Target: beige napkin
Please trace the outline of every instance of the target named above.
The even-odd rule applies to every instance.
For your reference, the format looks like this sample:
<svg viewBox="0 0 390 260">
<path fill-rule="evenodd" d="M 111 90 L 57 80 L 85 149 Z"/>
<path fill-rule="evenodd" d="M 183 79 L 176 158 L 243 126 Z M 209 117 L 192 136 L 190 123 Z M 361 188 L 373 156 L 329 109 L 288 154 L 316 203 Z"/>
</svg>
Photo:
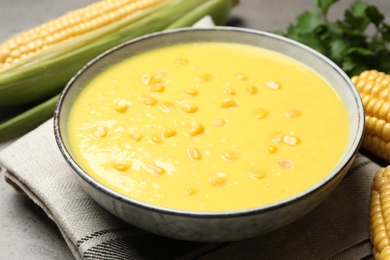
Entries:
<svg viewBox="0 0 390 260">
<path fill-rule="evenodd" d="M 62 157 L 56 145 L 52 128 L 52 119 L 0 152 L 0 164 L 7 180 L 22 190 L 36 203 L 40 206 L 57 225 L 76 259 L 301 259 L 372 259 L 372 246 L 370 242 L 368 230 L 368 209 L 370 189 L 373 176 L 379 166 L 363 156 L 359 154 L 351 168 L 340 185 L 325 202 L 304 217 L 285 227 L 268 234 L 240 241 L 221 243 L 194 243 L 165 238 L 142 231 L 118 219 L 99 206 L 80 188 L 75 178 L 75 174 Z"/>
</svg>

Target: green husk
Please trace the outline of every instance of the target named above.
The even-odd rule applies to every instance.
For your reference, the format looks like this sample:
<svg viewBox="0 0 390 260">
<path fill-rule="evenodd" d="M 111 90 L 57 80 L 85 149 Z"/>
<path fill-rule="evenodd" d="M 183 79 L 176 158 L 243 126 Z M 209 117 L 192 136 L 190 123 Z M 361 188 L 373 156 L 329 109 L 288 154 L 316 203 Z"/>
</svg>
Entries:
<svg viewBox="0 0 390 260">
<path fill-rule="evenodd" d="M 10 119 L 0 124 L 0 142 L 2 142 L 22 135 L 26 133 L 42 123 L 52 117 L 54 113 L 54 108 L 58 99 L 59 95 L 56 95 L 48 100 L 32 108 L 25 111 Z"/>
<path fill-rule="evenodd" d="M 184 15 L 165 29 L 172 29 L 176 28 L 185 27 L 190 24 L 194 24 L 202 18 L 207 14 L 213 18 L 213 22 L 219 25 L 223 24 L 227 21 L 229 13 L 233 6 L 238 5 L 238 0 L 229 1 L 223 0 L 211 0 L 199 6 L 190 12 Z"/>
</svg>

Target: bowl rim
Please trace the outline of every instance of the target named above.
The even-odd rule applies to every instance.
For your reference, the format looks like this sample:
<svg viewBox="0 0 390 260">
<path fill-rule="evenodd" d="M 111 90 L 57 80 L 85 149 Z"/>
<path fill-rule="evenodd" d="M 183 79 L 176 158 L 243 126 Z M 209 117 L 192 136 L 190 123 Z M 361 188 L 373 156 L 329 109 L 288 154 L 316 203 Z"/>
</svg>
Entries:
<svg viewBox="0 0 390 260">
<path fill-rule="evenodd" d="M 321 187 L 325 185 L 340 174 L 346 175 L 342 171 L 346 167 L 353 161 L 362 143 L 365 121 L 363 105 L 358 91 L 354 86 L 350 79 L 342 69 L 327 57 L 308 46 L 291 39 L 272 33 L 259 30 L 245 28 L 225 26 L 216 26 L 218 27 L 197 28 L 193 27 L 173 29 L 165 31 L 148 34 L 120 44 L 100 54 L 83 66 L 68 82 L 60 94 L 54 111 L 53 122 L 53 127 L 55 139 L 58 147 L 62 155 L 73 170 L 86 182 L 94 188 L 112 198 L 133 206 L 160 213 L 172 215 L 189 216 L 197 218 L 219 218 L 234 215 L 234 217 L 252 215 L 256 213 L 270 211 L 297 203 L 314 193 L 319 191 Z M 355 135 L 350 147 L 334 169 L 321 180 L 309 188 L 292 196 L 282 200 L 260 206 L 235 210 L 217 211 L 207 211 L 187 210 L 165 207 L 145 202 L 126 196 L 107 187 L 102 184 L 89 175 L 73 158 L 63 142 L 63 135 L 60 128 L 61 109 L 66 98 L 67 94 L 72 86 L 82 74 L 97 62 L 113 52 L 117 51 L 126 46 L 134 43 L 157 37 L 161 35 L 174 34 L 192 31 L 230 31 L 248 34 L 255 34 L 261 37 L 268 37 L 291 44 L 308 52 L 322 60 L 338 73 L 339 75 L 349 86 L 357 105 L 357 127 Z"/>
</svg>

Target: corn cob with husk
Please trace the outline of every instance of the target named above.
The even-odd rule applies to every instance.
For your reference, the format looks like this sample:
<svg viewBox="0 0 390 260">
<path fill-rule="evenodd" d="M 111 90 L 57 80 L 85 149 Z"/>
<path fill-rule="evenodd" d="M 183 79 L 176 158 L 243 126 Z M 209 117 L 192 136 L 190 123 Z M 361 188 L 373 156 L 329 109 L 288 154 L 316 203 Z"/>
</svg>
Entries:
<svg viewBox="0 0 390 260">
<path fill-rule="evenodd" d="M 58 95 L 70 78 L 89 61 L 101 53 L 121 43 L 146 34 L 175 28 L 191 26 L 198 20 L 207 15 L 211 16 L 216 25 L 221 25 L 226 22 L 231 9 L 239 0 L 199 0 L 195 1 L 183 0 L 102 0 L 86 7 L 69 13 L 61 17 L 13 37 L 0 46 L 0 107 L 28 104 L 32 104 L 45 101 Z M 42 120 L 36 120 L 37 111 L 50 110 L 52 114 L 56 102 L 46 102 L 44 106 L 39 104 L 33 113 L 28 113 L 0 124 L 0 141 L 4 140 L 31 129 L 32 124 L 30 120 L 42 122 Z"/>
</svg>

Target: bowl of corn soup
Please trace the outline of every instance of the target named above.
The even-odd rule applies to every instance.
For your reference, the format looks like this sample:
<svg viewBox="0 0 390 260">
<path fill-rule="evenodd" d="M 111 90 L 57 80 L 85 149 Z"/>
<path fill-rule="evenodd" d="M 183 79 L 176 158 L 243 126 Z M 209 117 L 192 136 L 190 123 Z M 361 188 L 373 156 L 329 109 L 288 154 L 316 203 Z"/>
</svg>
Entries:
<svg viewBox="0 0 390 260">
<path fill-rule="evenodd" d="M 61 94 L 54 115 L 54 130 L 57 143 L 65 159 L 74 170 L 81 187 L 100 205 L 119 218 L 137 227 L 156 234 L 182 240 L 207 242 L 237 240 L 264 234 L 293 222 L 313 209 L 329 196 L 338 185 L 353 162 L 362 141 L 364 121 L 364 111 L 358 92 L 343 71 L 327 58 L 306 46 L 286 38 L 266 32 L 240 28 L 216 27 L 212 28 L 186 28 L 151 34 L 120 45 L 100 55 L 90 62 L 71 79 Z"/>
</svg>

